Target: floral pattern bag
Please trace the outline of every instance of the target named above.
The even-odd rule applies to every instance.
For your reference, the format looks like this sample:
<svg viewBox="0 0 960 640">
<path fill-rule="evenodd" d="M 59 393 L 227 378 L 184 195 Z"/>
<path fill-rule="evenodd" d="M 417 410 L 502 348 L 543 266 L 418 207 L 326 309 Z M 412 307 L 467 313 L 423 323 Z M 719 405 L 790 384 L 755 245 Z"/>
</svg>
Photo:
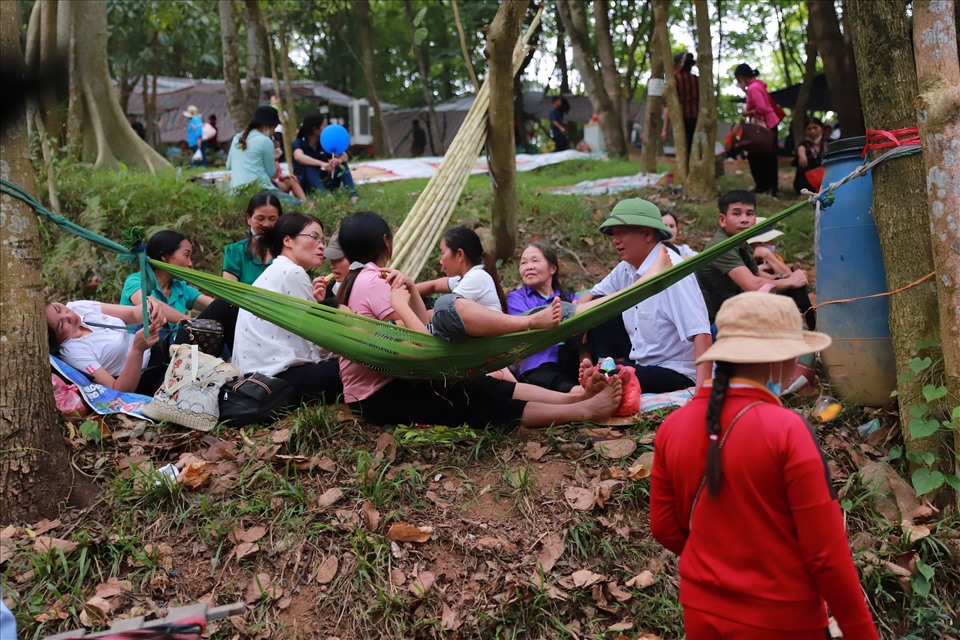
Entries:
<svg viewBox="0 0 960 640">
<path fill-rule="evenodd" d="M 219 420 L 219 391 L 225 382 L 239 376 L 240 372 L 235 366 L 213 356 L 201 352 L 196 345 L 181 344 L 170 346 L 171 359 L 166 372 L 164 381 L 151 402 L 143 407 L 142 413 L 152 419 L 165 421 L 206 432 L 212 430 Z"/>
</svg>

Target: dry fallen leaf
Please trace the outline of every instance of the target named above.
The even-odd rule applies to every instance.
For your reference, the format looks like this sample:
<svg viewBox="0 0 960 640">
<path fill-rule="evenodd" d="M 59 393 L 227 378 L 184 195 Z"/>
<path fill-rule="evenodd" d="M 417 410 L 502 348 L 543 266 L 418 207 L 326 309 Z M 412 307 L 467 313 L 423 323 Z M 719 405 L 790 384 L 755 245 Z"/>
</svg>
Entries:
<svg viewBox="0 0 960 640">
<path fill-rule="evenodd" d="M 574 586 L 582 588 L 590 587 L 599 582 L 606 580 L 606 577 L 600 574 L 584 569 L 575 572 L 569 576 L 573 581 Z"/>
<path fill-rule="evenodd" d="M 34 550 L 39 553 L 45 553 L 54 548 L 60 549 L 66 556 L 77 549 L 77 543 L 62 539 L 51 537 L 37 537 L 34 543 Z"/>
<path fill-rule="evenodd" d="M 267 529 L 263 525 L 258 525 L 250 528 L 249 530 L 243 531 L 237 536 L 237 542 L 256 542 L 266 535 Z"/>
<path fill-rule="evenodd" d="M 625 621 L 623 622 L 614 624 L 608 627 L 606 631 L 613 631 L 611 632 L 620 631 L 625 631 L 633 628 L 633 623 L 630 621 Z"/>
<path fill-rule="evenodd" d="M 379 512 L 370 501 L 366 501 L 361 504 L 360 513 L 366 529 L 371 532 L 375 532 L 378 528 L 380 523 L 380 516 Z"/>
<path fill-rule="evenodd" d="M 524 448 L 524 456 L 531 461 L 538 461 L 549 451 L 549 447 L 533 441 L 529 441 Z"/>
<path fill-rule="evenodd" d="M 318 500 L 319 505 L 324 508 L 331 506 L 341 499 L 343 495 L 343 491 L 338 488 L 331 488 L 322 494 Z"/>
<path fill-rule="evenodd" d="M 644 589 L 654 584 L 656 580 L 652 572 L 648 570 L 645 570 L 627 582 L 626 586 L 640 589 Z"/>
<path fill-rule="evenodd" d="M 616 581 L 612 581 L 606 584 L 607 591 L 609 592 L 610 596 L 620 602 L 626 602 L 633 596 L 628 592 L 624 591 L 617 583 Z"/>
<path fill-rule="evenodd" d="M 106 620 L 108 615 L 112 608 L 112 604 L 104 598 L 97 596 L 93 596 L 84 603 L 84 609 L 92 619 L 102 622 Z"/>
<path fill-rule="evenodd" d="M 634 481 L 643 479 L 649 477 L 651 473 L 649 469 L 639 462 L 636 462 L 627 469 L 627 476 L 629 479 Z"/>
<path fill-rule="evenodd" d="M 402 586 L 406 581 L 406 577 L 402 571 L 395 568 L 390 571 L 390 577 L 391 583 L 397 586 Z"/>
<path fill-rule="evenodd" d="M 477 540 L 476 547 L 481 550 L 492 551 L 498 554 L 505 554 L 512 555 L 517 552 L 517 546 L 511 542 L 502 539 L 497 537 L 489 536 L 483 536 Z"/>
<path fill-rule="evenodd" d="M 52 521 L 45 518 L 30 527 L 34 532 L 38 536 L 58 527 L 61 525 L 61 519 L 56 519 Z"/>
<path fill-rule="evenodd" d="M 194 460 L 185 465 L 176 479 L 176 483 L 186 486 L 193 489 L 197 489 L 207 481 L 211 474 L 207 469 L 207 465 L 205 461 Z"/>
<path fill-rule="evenodd" d="M 95 590 L 95 595 L 101 598 L 110 598 L 132 590 L 132 582 L 129 580 L 121 580 L 116 577 L 111 577 L 104 583 L 98 585 Z"/>
<path fill-rule="evenodd" d="M 375 446 L 374 457 L 384 459 L 389 462 L 395 459 L 397 451 L 397 443 L 393 435 L 387 432 L 382 432 L 378 438 Z"/>
<path fill-rule="evenodd" d="M 205 459 L 212 462 L 227 461 L 236 461 L 235 442 L 219 440 L 210 446 L 204 455 Z"/>
<path fill-rule="evenodd" d="M 631 439 L 621 439 L 617 440 L 612 440 L 595 442 L 593 446 L 595 451 L 605 458 L 610 459 L 622 459 L 632 454 L 636 449 L 636 443 Z"/>
<path fill-rule="evenodd" d="M 409 591 L 419 598 L 423 598 L 433 585 L 435 580 L 435 577 L 433 573 L 429 571 L 422 571 L 408 586 Z"/>
<path fill-rule="evenodd" d="M 242 542 L 234 550 L 234 554 L 238 560 L 255 553 L 260 549 L 256 543 L 248 542 Z"/>
<path fill-rule="evenodd" d="M 564 537 L 557 533 L 551 532 L 543 538 L 541 551 L 537 559 L 537 568 L 534 573 L 534 577 L 540 573 L 547 574 L 551 571 L 557 561 L 563 553 L 564 549 Z"/>
<path fill-rule="evenodd" d="M 290 429 L 285 428 L 276 430 L 271 433 L 271 441 L 275 444 L 284 444 L 289 438 Z"/>
<path fill-rule="evenodd" d="M 564 495 L 567 502 L 574 510 L 586 511 L 592 509 L 596 503 L 596 497 L 593 491 L 581 487 L 569 486 L 564 490 Z"/>
<path fill-rule="evenodd" d="M 338 570 L 339 564 L 338 558 L 332 555 L 324 559 L 324 560 L 319 567 L 315 576 L 316 581 L 320 584 L 327 584 L 333 580 Z"/>
<path fill-rule="evenodd" d="M 275 586 L 272 578 L 269 574 L 261 572 L 251 578 L 245 591 L 244 601 L 249 605 L 260 600 L 265 596 L 272 600 L 279 595 L 279 588 Z"/>
<path fill-rule="evenodd" d="M 434 528 L 427 526 L 415 526 L 408 524 L 399 522 L 395 522 L 390 527 L 387 533 L 388 538 L 396 542 L 410 542 L 423 543 L 430 539 Z"/>
<path fill-rule="evenodd" d="M 455 630 L 462 625 L 462 621 L 459 620 L 458 614 L 445 603 L 443 603 L 441 611 L 441 625 L 443 629 L 448 631 Z"/>
</svg>

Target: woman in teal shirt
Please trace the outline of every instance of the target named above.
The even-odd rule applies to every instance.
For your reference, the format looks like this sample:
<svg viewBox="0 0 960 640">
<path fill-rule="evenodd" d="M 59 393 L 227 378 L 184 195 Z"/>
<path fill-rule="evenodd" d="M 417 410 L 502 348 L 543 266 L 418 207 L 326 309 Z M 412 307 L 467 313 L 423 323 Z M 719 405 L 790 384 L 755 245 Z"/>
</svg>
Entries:
<svg viewBox="0 0 960 640">
<path fill-rule="evenodd" d="M 254 240 L 261 235 L 265 229 L 272 228 L 283 213 L 280 200 L 273 192 L 261 191 L 252 197 L 246 208 L 246 220 L 249 231 L 244 239 L 226 246 L 224 252 L 222 277 L 247 284 L 252 284 L 273 260 L 268 254 L 266 262 L 260 260 L 255 250 Z"/>
<path fill-rule="evenodd" d="M 159 288 L 152 292 L 151 297 L 160 304 L 169 324 L 175 324 L 181 320 L 189 318 L 188 312 L 192 310 L 203 310 L 213 301 L 211 297 L 164 271 L 157 269 L 155 273 Z M 146 243 L 146 253 L 151 259 L 165 262 L 177 266 L 192 268 L 192 244 L 181 233 L 171 230 L 163 230 L 152 235 Z M 142 298 L 140 272 L 129 274 L 125 281 L 119 302 L 123 305 L 140 305 Z"/>
</svg>

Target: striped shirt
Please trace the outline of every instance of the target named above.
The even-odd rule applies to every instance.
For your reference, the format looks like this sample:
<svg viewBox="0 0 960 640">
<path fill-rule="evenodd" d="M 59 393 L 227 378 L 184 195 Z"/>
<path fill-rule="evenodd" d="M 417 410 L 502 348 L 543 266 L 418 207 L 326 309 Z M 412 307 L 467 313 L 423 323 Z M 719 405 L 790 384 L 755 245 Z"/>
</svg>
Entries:
<svg viewBox="0 0 960 640">
<path fill-rule="evenodd" d="M 699 100 L 698 76 L 687 71 L 682 70 L 675 73 L 675 75 L 678 95 L 684 119 L 694 119 L 698 118 Z"/>
</svg>

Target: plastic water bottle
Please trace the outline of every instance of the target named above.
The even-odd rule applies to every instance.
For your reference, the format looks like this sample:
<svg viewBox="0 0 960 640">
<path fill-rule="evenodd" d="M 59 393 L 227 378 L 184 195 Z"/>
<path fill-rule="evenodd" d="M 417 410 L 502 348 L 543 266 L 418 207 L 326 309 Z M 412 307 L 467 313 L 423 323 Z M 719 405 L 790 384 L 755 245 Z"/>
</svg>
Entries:
<svg viewBox="0 0 960 640">
<path fill-rule="evenodd" d="M 617 367 L 615 362 L 612 357 L 605 357 L 600 360 L 598 364 L 600 371 L 607 377 L 609 377 L 616 374 Z"/>
</svg>

